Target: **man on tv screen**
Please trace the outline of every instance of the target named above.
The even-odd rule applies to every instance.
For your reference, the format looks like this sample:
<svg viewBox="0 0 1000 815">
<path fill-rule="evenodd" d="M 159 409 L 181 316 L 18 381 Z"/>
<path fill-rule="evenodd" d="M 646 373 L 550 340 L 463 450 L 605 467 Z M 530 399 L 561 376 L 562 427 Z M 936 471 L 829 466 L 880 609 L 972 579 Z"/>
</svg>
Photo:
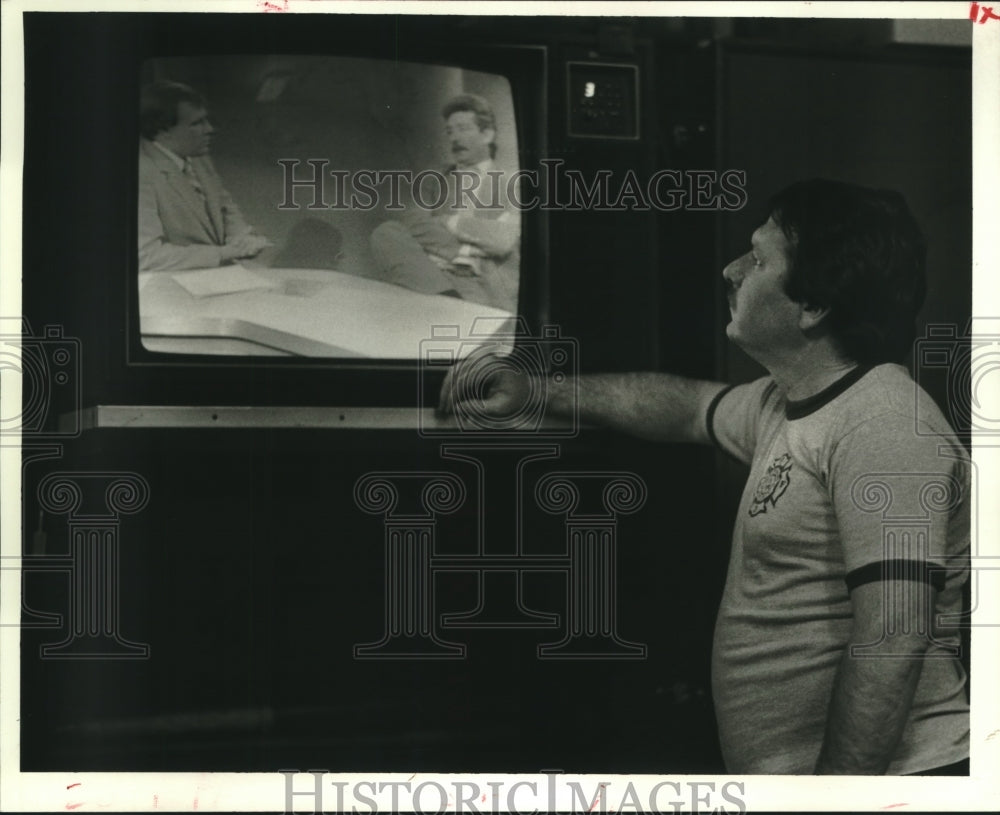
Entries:
<svg viewBox="0 0 1000 815">
<path fill-rule="evenodd" d="M 372 254 L 386 280 L 413 290 L 430 294 L 446 294 L 512 312 L 518 308 L 520 216 L 508 199 L 505 179 L 494 163 L 496 148 L 496 120 L 492 107 L 484 98 L 471 94 L 461 94 L 448 101 L 441 110 L 453 163 L 442 173 L 428 174 L 411 192 L 411 201 L 401 220 L 384 222 L 371 233 Z"/>
<path fill-rule="evenodd" d="M 181 83 L 161 80 L 148 85 L 142 89 L 140 112 L 138 247 L 140 271 L 176 270 L 211 268 L 255 256 L 271 243 L 265 238 L 255 234 L 222 184 L 208 155 L 214 130 L 209 120 L 204 99 L 197 91 Z"/>
<path fill-rule="evenodd" d="M 734 528 L 726 585 L 715 627 L 712 667 L 713 695 L 723 756 L 729 773 L 792 774 L 968 774 L 969 708 L 957 626 L 969 573 L 970 458 L 939 409 L 902 364 L 913 346 L 916 316 L 925 296 L 925 246 L 921 231 L 899 193 L 816 179 L 792 185 L 770 200 L 767 221 L 753 233 L 750 250 L 724 268 L 730 312 L 726 335 L 770 372 L 755 382 L 733 386 L 657 373 L 598 375 L 535 384 L 505 363 L 488 376 L 488 357 L 457 365 L 443 383 L 441 409 L 451 413 L 473 403 L 478 415 L 517 416 L 516 406 L 542 385 L 552 412 L 572 415 L 574 398 L 581 418 L 656 440 L 712 443 L 751 467 Z"/>
</svg>

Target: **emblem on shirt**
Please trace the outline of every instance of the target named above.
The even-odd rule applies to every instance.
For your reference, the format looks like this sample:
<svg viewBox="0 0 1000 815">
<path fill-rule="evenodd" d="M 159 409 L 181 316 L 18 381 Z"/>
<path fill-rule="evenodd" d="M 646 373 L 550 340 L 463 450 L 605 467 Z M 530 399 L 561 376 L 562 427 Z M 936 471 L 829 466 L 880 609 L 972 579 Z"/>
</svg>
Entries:
<svg viewBox="0 0 1000 815">
<path fill-rule="evenodd" d="M 790 482 L 790 471 L 792 467 L 790 454 L 786 453 L 774 460 L 763 476 L 758 481 L 749 510 L 750 516 L 755 516 L 766 512 L 769 505 L 773 507 L 779 498 L 786 490 Z"/>
</svg>

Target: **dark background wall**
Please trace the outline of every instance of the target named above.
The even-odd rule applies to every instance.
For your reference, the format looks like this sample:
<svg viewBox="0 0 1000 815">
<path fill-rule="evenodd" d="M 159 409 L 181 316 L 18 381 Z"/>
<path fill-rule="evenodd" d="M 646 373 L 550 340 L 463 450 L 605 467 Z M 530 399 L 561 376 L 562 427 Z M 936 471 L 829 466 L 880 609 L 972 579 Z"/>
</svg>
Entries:
<svg viewBox="0 0 1000 815">
<path fill-rule="evenodd" d="M 39 648 L 66 635 L 54 628 L 26 628 L 22 648 L 22 770 L 273 770 L 283 767 L 378 770 L 711 772 L 720 770 L 709 691 L 709 649 L 739 477 L 704 449 L 641 443 L 591 429 L 559 445 L 559 458 L 525 466 L 522 493 L 526 551 L 543 555 L 562 551 L 567 529 L 531 502 L 538 480 L 551 470 L 633 472 L 647 485 L 646 505 L 618 519 L 616 625 L 621 638 L 647 646 L 644 660 L 540 661 L 535 647 L 565 634 L 568 585 L 558 574 L 525 576 L 524 601 L 534 610 L 560 616 L 556 627 L 439 631 L 469 648 L 462 661 L 356 661 L 352 646 L 378 639 L 385 623 L 384 521 L 361 511 L 352 494 L 356 479 L 374 470 L 442 470 L 475 486 L 475 469 L 410 431 L 212 430 L 110 428 L 86 431 L 51 459 L 24 459 L 25 547 L 37 546 L 38 486 L 52 472 L 134 471 L 150 485 L 149 506 L 120 520 L 120 634 L 151 646 L 149 659 L 73 661 L 38 658 Z M 744 246 L 766 196 L 796 177 L 826 175 L 900 188 L 925 224 L 931 246 L 931 292 L 925 318 L 964 324 L 970 311 L 969 50 L 896 46 L 886 26 L 833 21 L 808 28 L 808 50 L 787 47 L 804 29 L 758 28 L 701 20 L 457 19 L 433 24 L 435 34 L 458 42 L 531 42 L 548 48 L 546 153 L 585 172 L 634 170 L 641 179 L 659 168 L 734 168 L 746 171 L 749 202 L 740 212 L 557 212 L 547 219 L 551 319 L 578 342 L 583 370 L 658 368 L 704 377 L 748 378 L 755 369 L 723 343 L 721 267 Z M 132 23 L 99 15 L 38 17 L 27 23 L 24 312 L 34 325 L 57 324 L 82 341 L 85 384 L 91 402 L 146 395 L 122 387 L 116 359 L 125 340 L 113 290 L 130 269 L 130 179 L 112 148 L 132 145 L 111 123 L 127 117 L 112 54 L 143 38 L 123 39 Z M 575 139 L 566 133 L 565 64 L 568 60 L 629 63 L 640 67 L 641 138 L 632 142 Z M 486 478 L 509 486 L 438 521 L 437 540 L 449 551 L 472 551 L 485 511 L 497 542 L 509 541 L 515 509 L 511 457 L 500 448 L 486 455 Z M 336 32 L 299 21 L 272 24 L 286 35 L 252 40 L 261 53 L 287 47 L 293 28 L 303 53 L 349 38 L 342 20 Z M 70 602 L 66 574 L 49 572 L 28 575 L 24 598 L 32 609 L 65 612 Z M 473 609 L 481 595 L 467 573 L 438 575 L 435 615 Z M 183 30 L 177 18 L 140 26 L 160 56 L 209 44 L 227 22 L 200 15 L 196 42 L 179 46 L 152 30 Z M 65 515 L 42 515 L 48 553 L 66 553 L 71 530 Z M 329 381 L 316 377 L 317 402 L 327 398 Z M 243 390 L 225 396 L 239 405 Z"/>
<path fill-rule="evenodd" d="M 928 292 L 920 320 L 924 325 L 959 321 L 958 331 L 966 330 L 961 318 L 971 313 L 971 286 L 956 284 L 956 275 L 966 275 L 971 266 L 971 105 L 969 63 L 963 55 L 937 51 L 898 53 L 869 49 L 865 52 L 811 48 L 765 47 L 736 42 L 720 49 L 720 142 L 724 165 L 747 169 L 750 206 L 721 221 L 720 263 L 739 254 L 761 215 L 768 196 L 799 179 L 823 177 L 901 191 L 922 227 L 928 244 Z M 740 378 L 746 369 L 746 356 L 727 343 L 724 370 Z M 943 401 L 944 392 L 933 394 Z"/>
</svg>

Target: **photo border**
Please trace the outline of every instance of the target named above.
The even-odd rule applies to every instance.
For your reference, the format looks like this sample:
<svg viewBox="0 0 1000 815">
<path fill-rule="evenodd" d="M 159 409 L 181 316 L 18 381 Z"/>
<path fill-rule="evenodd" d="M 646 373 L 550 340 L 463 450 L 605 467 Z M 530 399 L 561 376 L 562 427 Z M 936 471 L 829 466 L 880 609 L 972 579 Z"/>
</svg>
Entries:
<svg viewBox="0 0 1000 815">
<path fill-rule="evenodd" d="M 740 17 L 744 16 L 969 19 L 969 3 L 613 3 L 528 3 L 325 2 L 321 0 L 246 0 L 59 2 L 3 0 L 3 125 L 0 300 L 3 317 L 20 315 L 21 222 L 20 215 L 23 97 L 23 49 L 21 14 L 27 11 L 97 11 L 273 13 L 327 13 L 565 15 Z M 503 783 L 501 799 L 520 782 L 514 801 L 524 809 L 573 808 L 572 782 L 590 791 L 603 782 L 622 792 L 630 782 L 643 802 L 661 782 L 743 784 L 742 799 L 749 810 L 804 811 L 899 809 L 954 811 L 994 810 L 1000 797 L 1000 703 L 987 677 L 997 675 L 998 627 L 983 627 L 972 630 L 972 710 L 972 753 L 970 778 L 855 778 L 760 776 L 558 776 L 555 796 L 546 797 L 553 777 L 542 772 L 531 776 L 426 774 L 325 775 L 326 805 L 336 803 L 336 784 L 374 781 L 442 784 L 451 789 L 456 781 Z M 0 795 L 1 811 L 282 811 L 285 807 L 287 778 L 277 770 L 273 773 L 23 773 L 19 772 L 20 636 L 20 572 L 6 567 L 0 574 Z M 998 254 L 994 236 L 1000 213 L 1000 23 L 973 26 L 973 191 L 973 307 L 975 316 L 1000 314 L 1000 286 L 997 282 Z M 973 460 L 981 478 L 972 546 L 975 553 L 1000 558 L 1000 504 L 986 499 L 1000 483 L 1000 449 L 978 443 L 973 437 Z M 0 555 L 17 560 L 20 555 L 20 446 L 16 438 L 3 440 L 0 449 Z M 21 403 L 21 380 L 5 369 L 0 397 L 2 416 Z M 982 598 L 973 619 L 999 619 L 997 598 Z M 391 805 L 390 787 L 374 797 L 380 808 Z M 307 795 L 296 800 L 296 808 L 313 812 L 313 800 Z M 1000 395 L 992 394 L 994 415 L 1000 415 Z M 480 811 L 497 811 L 486 801 Z"/>
</svg>

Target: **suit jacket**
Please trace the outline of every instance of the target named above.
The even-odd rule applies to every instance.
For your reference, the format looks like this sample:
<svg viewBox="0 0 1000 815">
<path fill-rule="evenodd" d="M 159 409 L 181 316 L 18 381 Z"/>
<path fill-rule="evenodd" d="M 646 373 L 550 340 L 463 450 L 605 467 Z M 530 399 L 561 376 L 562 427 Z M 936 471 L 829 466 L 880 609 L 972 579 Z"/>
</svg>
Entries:
<svg viewBox="0 0 1000 815">
<path fill-rule="evenodd" d="M 237 236 L 251 231 L 239 210 L 224 187 L 209 157 L 196 157 L 189 159 L 205 196 L 204 201 L 190 181 L 171 159 L 150 141 L 140 140 L 139 156 L 138 250 L 140 271 L 208 268 L 220 266 L 223 261 L 220 247 Z"/>
</svg>

